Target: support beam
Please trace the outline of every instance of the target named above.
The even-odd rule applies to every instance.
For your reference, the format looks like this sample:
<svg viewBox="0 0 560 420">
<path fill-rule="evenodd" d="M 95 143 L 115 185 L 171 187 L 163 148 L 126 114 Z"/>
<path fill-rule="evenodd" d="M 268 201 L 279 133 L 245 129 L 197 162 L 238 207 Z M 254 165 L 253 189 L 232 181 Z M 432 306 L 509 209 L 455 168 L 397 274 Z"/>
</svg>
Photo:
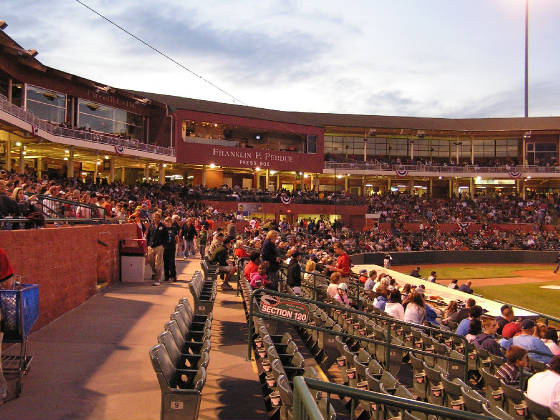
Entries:
<svg viewBox="0 0 560 420">
<path fill-rule="evenodd" d="M 526 152 L 526 141 L 525 134 L 522 139 L 522 163 L 524 166 L 527 165 Z"/>
<path fill-rule="evenodd" d="M 8 139 L 6 145 L 6 163 L 5 167 L 6 171 L 10 172 L 12 169 L 12 161 L 11 163 L 12 156 L 11 152 L 12 142 L 10 138 L 10 133 L 8 133 Z"/>
<path fill-rule="evenodd" d="M 164 164 L 162 162 L 159 167 L 159 183 L 160 185 L 164 185 L 165 183 L 165 174 L 166 172 Z"/>
<path fill-rule="evenodd" d="M 20 174 L 24 174 L 25 172 L 24 153 L 24 147 L 23 142 L 21 146 L 20 145 L 19 156 L 19 166 L 18 173 Z"/>
<path fill-rule="evenodd" d="M 276 178 L 276 190 L 278 191 L 280 188 L 280 175 L 281 174 L 277 173 Z"/>
<path fill-rule="evenodd" d="M 74 178 L 74 146 L 70 146 L 69 148 L 69 152 L 67 168 L 67 178 L 71 179 Z"/>
<path fill-rule="evenodd" d="M 433 180 L 430 176 L 429 181 L 429 197 L 432 198 L 433 196 Z"/>
<path fill-rule="evenodd" d="M 125 166 L 122 166 L 121 169 L 121 175 L 120 179 L 122 183 L 125 183 Z"/>
<path fill-rule="evenodd" d="M 42 157 L 38 157 L 37 160 L 37 171 L 36 169 L 37 174 L 37 178 L 40 179 L 42 178 L 42 165 L 43 167 Z"/>
<path fill-rule="evenodd" d="M 148 180 L 150 176 L 150 172 L 149 163 L 146 163 L 144 167 L 144 174 L 145 182 L 148 182 Z"/>
<path fill-rule="evenodd" d="M 206 165 L 202 165 L 202 169 L 201 182 L 202 187 L 205 187 L 206 185 Z"/>
<path fill-rule="evenodd" d="M 269 171 L 270 170 L 266 169 L 265 180 L 265 191 L 268 191 L 269 187 Z"/>
<path fill-rule="evenodd" d="M 345 180 L 344 185 L 344 191 L 347 192 L 348 192 L 349 184 L 349 177 L 347 176 L 345 176 L 344 179 Z"/>
<path fill-rule="evenodd" d="M 9 103 L 12 103 L 13 95 L 12 96 L 13 84 L 13 80 L 14 79 L 10 78 L 8 80 L 8 94 L 7 98 Z"/>
<path fill-rule="evenodd" d="M 111 158 L 110 163 L 110 182 L 112 185 L 115 181 L 115 159 L 113 158 Z"/>
</svg>

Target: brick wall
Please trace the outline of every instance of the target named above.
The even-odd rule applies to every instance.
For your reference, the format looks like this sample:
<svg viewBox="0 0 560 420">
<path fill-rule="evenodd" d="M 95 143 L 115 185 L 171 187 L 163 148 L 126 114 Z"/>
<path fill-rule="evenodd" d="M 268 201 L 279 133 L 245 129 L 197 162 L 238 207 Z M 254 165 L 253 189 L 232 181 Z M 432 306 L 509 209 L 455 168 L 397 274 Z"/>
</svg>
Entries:
<svg viewBox="0 0 560 420">
<path fill-rule="evenodd" d="M 35 283 L 40 285 L 40 316 L 34 328 L 41 327 L 66 312 L 79 305 L 92 296 L 97 293 L 97 282 L 113 283 L 119 280 L 118 242 L 122 239 L 134 238 L 136 234 L 134 224 L 51 228 L 35 230 L 0 231 L 0 246 L 6 251 L 17 276 L 21 274 L 23 283 Z M 97 242 L 102 241 L 106 246 Z"/>
</svg>

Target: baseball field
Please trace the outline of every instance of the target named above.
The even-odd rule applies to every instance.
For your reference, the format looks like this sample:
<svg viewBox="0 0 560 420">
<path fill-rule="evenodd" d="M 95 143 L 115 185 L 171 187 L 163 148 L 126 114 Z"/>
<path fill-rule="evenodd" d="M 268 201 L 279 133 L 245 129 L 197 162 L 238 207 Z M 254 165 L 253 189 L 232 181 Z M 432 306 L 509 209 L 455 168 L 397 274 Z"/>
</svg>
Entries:
<svg viewBox="0 0 560 420">
<path fill-rule="evenodd" d="M 553 274 L 554 265 L 531 264 L 477 264 L 473 265 L 457 264 L 435 264 L 433 265 L 421 266 L 420 275 L 426 279 L 433 270 L 437 273 L 437 282 L 446 285 L 453 279 L 459 280 L 458 284 L 460 285 L 470 280 L 475 293 L 489 299 L 504 301 L 513 304 L 542 313 L 560 318 L 560 274 Z M 417 266 L 411 265 L 392 267 L 397 271 L 408 274 Z"/>
</svg>

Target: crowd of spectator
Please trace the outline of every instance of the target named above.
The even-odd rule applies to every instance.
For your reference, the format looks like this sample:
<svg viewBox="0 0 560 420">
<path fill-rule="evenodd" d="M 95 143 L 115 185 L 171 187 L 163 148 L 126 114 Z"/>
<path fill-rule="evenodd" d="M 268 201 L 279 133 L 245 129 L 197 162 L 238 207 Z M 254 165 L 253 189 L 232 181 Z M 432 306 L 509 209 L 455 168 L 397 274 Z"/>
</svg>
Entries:
<svg viewBox="0 0 560 420">
<path fill-rule="evenodd" d="M 376 213 L 380 222 L 394 222 L 399 223 L 415 221 L 434 223 L 474 222 L 479 223 L 532 223 L 540 225 L 552 223 L 560 213 L 560 206 L 557 194 L 535 196 L 525 199 L 518 196 L 503 194 L 499 196 L 483 195 L 473 197 L 463 196 L 442 199 L 416 195 L 387 193 L 382 195 L 375 194 L 370 197 L 368 205 L 370 213 Z"/>
<path fill-rule="evenodd" d="M 557 232 L 537 229 L 531 232 L 498 230 L 492 223 L 534 223 L 537 227 L 555 222 L 559 210 L 556 197 L 551 195 L 522 200 L 514 196 L 436 199 L 403 194 L 372 195 L 369 199 L 370 212 L 378 214 L 380 222 L 390 223 L 391 229 L 383 229 L 376 223 L 369 230 L 362 232 L 353 231 L 345 227 L 336 235 L 352 253 L 433 250 L 507 249 L 554 250 L 560 249 L 560 237 Z M 135 214 L 143 221 L 149 221 L 153 212 L 176 214 L 181 220 L 210 214 L 213 220 L 227 220 L 238 217 L 237 212 L 221 212 L 205 205 L 203 201 L 229 199 L 245 202 L 285 200 L 291 203 L 336 202 L 348 201 L 350 197 L 342 193 L 289 192 L 284 190 L 276 192 L 251 191 L 237 187 L 208 188 L 175 184 L 140 183 L 135 185 L 94 183 L 83 183 L 70 179 L 39 180 L 30 176 L 4 173 L 0 177 L 0 217 L 29 217 L 31 222 L 10 224 L 10 228 L 31 227 L 40 222 L 41 217 L 86 219 L 97 218 L 123 223 Z M 328 220 L 306 219 L 298 222 L 294 229 L 311 236 L 315 242 L 331 238 L 333 230 Z M 473 222 L 482 223 L 482 227 L 473 232 L 463 228 L 450 232 L 439 231 L 437 224 L 444 222 L 468 223 Z M 407 231 L 403 223 L 415 220 L 422 222 L 417 231 Z M 286 229 L 285 222 L 279 226 L 280 231 Z M 62 202 L 53 198 L 69 201 Z"/>
</svg>

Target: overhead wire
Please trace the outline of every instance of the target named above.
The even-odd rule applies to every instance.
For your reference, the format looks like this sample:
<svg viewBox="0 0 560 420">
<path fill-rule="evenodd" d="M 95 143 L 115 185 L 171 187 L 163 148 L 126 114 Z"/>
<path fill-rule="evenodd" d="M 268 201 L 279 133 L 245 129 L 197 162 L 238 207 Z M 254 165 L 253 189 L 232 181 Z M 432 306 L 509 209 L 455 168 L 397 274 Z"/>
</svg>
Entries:
<svg viewBox="0 0 560 420">
<path fill-rule="evenodd" d="M 159 49 L 153 46 L 149 43 L 125 28 L 91 7 L 80 0 L 74 0 L 78 3 L 109 23 L 124 32 L 131 37 L 178 66 L 206 83 L 242 105 L 248 105 L 235 96 L 204 77 L 197 73 Z"/>
</svg>

